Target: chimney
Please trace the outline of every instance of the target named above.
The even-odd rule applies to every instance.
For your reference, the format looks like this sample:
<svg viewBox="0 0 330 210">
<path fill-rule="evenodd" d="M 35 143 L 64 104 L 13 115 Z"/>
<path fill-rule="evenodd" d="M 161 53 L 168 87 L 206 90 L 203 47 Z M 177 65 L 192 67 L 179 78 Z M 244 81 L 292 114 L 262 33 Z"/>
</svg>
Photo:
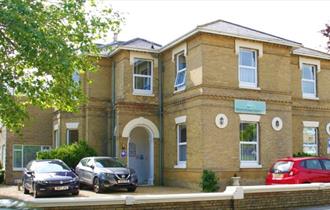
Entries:
<svg viewBox="0 0 330 210">
<path fill-rule="evenodd" d="M 113 42 L 117 42 L 118 40 L 118 33 L 116 32 L 114 32 L 113 37 Z"/>
</svg>

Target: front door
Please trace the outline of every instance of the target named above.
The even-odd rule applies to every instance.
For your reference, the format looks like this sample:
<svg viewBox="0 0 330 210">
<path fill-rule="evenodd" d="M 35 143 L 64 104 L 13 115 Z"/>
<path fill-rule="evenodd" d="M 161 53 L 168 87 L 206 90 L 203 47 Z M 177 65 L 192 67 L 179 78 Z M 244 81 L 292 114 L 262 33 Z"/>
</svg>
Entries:
<svg viewBox="0 0 330 210">
<path fill-rule="evenodd" d="M 151 183 L 149 183 L 150 175 L 150 147 L 149 143 L 148 134 L 145 130 L 144 128 L 135 128 L 131 133 L 128 146 L 128 163 L 129 167 L 135 170 L 137 174 L 138 178 L 138 184 L 141 185 L 146 185 Z"/>
</svg>

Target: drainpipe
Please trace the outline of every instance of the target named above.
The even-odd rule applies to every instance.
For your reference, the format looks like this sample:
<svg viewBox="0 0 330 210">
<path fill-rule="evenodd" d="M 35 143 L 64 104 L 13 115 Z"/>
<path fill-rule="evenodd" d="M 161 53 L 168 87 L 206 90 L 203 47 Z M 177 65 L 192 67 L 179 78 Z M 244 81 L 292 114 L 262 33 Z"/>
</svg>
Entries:
<svg viewBox="0 0 330 210">
<path fill-rule="evenodd" d="M 164 158 L 163 149 L 163 64 L 161 60 L 160 61 L 160 57 L 158 54 L 158 62 L 159 80 L 159 125 L 160 129 L 159 144 L 159 173 L 160 185 L 164 185 L 163 178 L 163 156 Z"/>
<path fill-rule="evenodd" d="M 115 63 L 113 60 L 112 65 L 112 91 L 111 108 L 111 121 L 112 119 L 111 126 L 112 139 L 111 146 L 111 153 L 112 157 L 115 157 L 116 155 L 116 140 L 115 127 L 116 121 L 115 104 L 115 96 L 116 98 L 115 91 Z"/>
</svg>

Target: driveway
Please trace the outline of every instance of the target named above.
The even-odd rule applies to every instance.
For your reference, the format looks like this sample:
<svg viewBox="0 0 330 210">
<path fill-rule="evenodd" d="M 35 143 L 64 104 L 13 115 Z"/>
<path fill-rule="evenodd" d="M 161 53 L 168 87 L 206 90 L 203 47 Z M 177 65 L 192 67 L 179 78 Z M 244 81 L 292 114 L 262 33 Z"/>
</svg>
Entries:
<svg viewBox="0 0 330 210">
<path fill-rule="evenodd" d="M 113 191 L 102 193 L 97 194 L 92 191 L 88 189 L 81 189 L 79 194 L 78 197 L 108 197 L 126 195 L 144 195 L 165 194 L 191 193 L 198 192 L 198 191 L 190 189 L 184 188 L 173 187 L 155 186 L 150 187 L 145 186 L 141 186 L 136 189 L 136 192 L 130 192 L 130 193 L 125 190 L 117 191 Z M 32 195 L 25 195 L 23 192 L 22 187 L 20 192 L 17 187 L 18 186 L 4 185 L 0 185 L 0 198 L 9 198 L 21 200 L 29 200 L 34 199 Z"/>
</svg>

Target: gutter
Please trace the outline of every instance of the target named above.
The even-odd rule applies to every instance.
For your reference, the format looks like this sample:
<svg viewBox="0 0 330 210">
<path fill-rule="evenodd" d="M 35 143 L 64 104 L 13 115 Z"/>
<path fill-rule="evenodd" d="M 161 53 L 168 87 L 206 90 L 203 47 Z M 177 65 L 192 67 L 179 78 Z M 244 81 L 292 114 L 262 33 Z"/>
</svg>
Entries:
<svg viewBox="0 0 330 210">
<path fill-rule="evenodd" d="M 159 147 L 159 173 L 160 185 L 164 185 L 163 174 L 163 162 L 164 157 L 163 148 L 163 108 L 163 64 L 161 60 L 160 61 L 160 57 L 158 54 L 158 62 L 159 80 L 159 123 L 160 131 L 159 142 L 160 140 Z"/>
<path fill-rule="evenodd" d="M 115 63 L 113 60 L 112 65 L 112 87 L 111 110 L 111 132 L 112 136 L 111 141 L 111 155 L 112 157 L 116 157 L 116 139 L 115 128 L 116 122 L 115 103 L 116 101 L 115 96 L 116 98 L 115 91 Z"/>
</svg>

